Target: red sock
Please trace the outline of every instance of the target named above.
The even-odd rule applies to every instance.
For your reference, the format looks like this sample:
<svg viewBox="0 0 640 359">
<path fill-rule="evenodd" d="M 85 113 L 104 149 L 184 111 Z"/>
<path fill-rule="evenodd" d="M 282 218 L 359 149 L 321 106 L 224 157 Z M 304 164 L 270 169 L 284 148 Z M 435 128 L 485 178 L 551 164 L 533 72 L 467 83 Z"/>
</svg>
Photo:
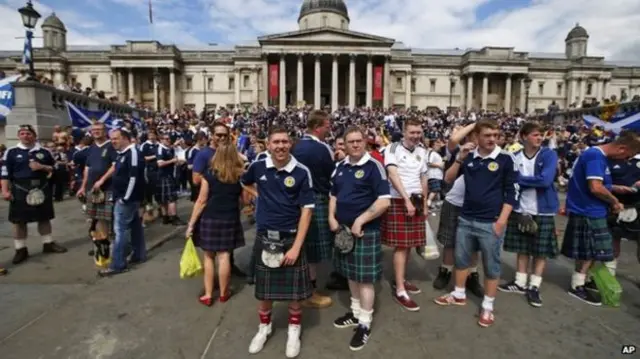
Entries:
<svg viewBox="0 0 640 359">
<path fill-rule="evenodd" d="M 270 324 L 271 322 L 271 311 L 259 311 L 259 316 L 261 325 L 262 324 Z"/>
<path fill-rule="evenodd" d="M 295 310 L 289 309 L 289 316 L 288 323 L 291 325 L 300 325 L 301 323 L 301 310 Z"/>
</svg>

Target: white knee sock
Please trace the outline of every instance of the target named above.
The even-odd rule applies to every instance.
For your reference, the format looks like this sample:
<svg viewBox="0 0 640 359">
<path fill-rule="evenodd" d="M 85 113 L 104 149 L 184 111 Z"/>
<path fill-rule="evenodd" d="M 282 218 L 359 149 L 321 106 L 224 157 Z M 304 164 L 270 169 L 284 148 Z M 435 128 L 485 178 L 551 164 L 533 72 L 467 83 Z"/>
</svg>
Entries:
<svg viewBox="0 0 640 359">
<path fill-rule="evenodd" d="M 613 261 L 607 262 L 604 263 L 605 267 L 608 269 L 612 276 L 616 277 L 617 261 L 615 258 Z"/>
<path fill-rule="evenodd" d="M 574 272 L 572 275 L 571 282 L 571 288 L 574 289 L 577 287 L 586 285 L 585 284 L 586 278 L 586 274 L 583 274 L 578 272 Z"/>
<path fill-rule="evenodd" d="M 44 244 L 51 243 L 53 242 L 53 238 L 52 238 L 51 234 L 47 234 L 49 235 L 42 235 L 41 237 L 43 245 Z"/>
<path fill-rule="evenodd" d="M 16 250 L 21 249 L 26 247 L 26 240 L 24 239 L 15 239 L 14 242 L 14 246 Z"/>
<path fill-rule="evenodd" d="M 367 311 L 368 310 L 361 310 L 360 315 L 358 318 L 359 324 L 365 326 L 363 327 L 369 328 L 371 327 L 373 312 L 375 311 L 371 310 Z"/>
<path fill-rule="evenodd" d="M 355 318 L 359 318 L 360 313 L 361 311 L 360 300 L 355 298 L 351 297 L 351 311 L 353 314 Z"/>
</svg>

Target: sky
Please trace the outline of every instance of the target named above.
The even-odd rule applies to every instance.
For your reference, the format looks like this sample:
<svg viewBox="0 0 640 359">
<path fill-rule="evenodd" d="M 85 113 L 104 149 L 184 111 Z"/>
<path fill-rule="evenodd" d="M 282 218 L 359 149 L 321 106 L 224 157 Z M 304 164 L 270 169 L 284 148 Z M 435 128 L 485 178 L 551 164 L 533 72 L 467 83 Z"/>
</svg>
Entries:
<svg viewBox="0 0 640 359">
<path fill-rule="evenodd" d="M 437 49 L 478 48 L 485 46 L 498 46 L 513 47 L 518 51 L 541 52 L 564 52 L 564 38 L 577 22 L 589 32 L 588 54 L 592 56 L 604 56 L 612 60 L 637 61 L 640 57 L 640 0 L 364 0 L 345 0 L 349 10 L 351 30 L 393 38 L 412 47 Z M 254 40 L 258 36 L 296 30 L 299 10 L 302 0 L 152 0 L 153 24 L 149 24 L 149 0 L 34 0 L 34 5 L 44 18 L 55 11 L 68 28 L 67 42 L 71 45 L 107 45 L 123 43 L 127 40 L 157 40 L 162 43 L 179 45 L 236 44 Z M 0 0 L 0 50 L 18 50 L 22 48 L 24 32 L 17 9 L 25 4 L 26 0 Z M 38 47 L 42 40 L 36 39 Z"/>
</svg>

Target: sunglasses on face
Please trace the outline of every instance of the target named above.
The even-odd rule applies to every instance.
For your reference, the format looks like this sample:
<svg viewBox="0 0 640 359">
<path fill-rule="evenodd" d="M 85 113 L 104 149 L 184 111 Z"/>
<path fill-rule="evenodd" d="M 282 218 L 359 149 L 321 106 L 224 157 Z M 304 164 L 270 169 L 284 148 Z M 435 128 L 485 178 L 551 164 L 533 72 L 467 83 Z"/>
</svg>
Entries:
<svg viewBox="0 0 640 359">
<path fill-rule="evenodd" d="M 217 133 L 216 132 L 215 137 L 220 138 L 225 138 L 229 135 L 221 133 Z"/>
</svg>

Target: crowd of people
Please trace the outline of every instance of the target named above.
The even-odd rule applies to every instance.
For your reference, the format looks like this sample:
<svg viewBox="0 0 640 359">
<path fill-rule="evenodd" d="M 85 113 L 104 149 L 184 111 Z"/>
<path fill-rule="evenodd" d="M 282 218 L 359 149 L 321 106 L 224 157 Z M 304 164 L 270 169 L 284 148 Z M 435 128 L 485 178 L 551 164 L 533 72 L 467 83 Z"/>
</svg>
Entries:
<svg viewBox="0 0 640 359">
<path fill-rule="evenodd" d="M 392 247 L 394 301 L 410 312 L 421 308 L 413 298 L 421 289 L 406 277 L 406 266 L 413 249 L 426 246 L 425 222 L 431 212 L 440 211 L 437 241 L 445 248 L 433 288 L 452 291 L 433 299 L 438 306 L 465 305 L 467 292 L 482 298 L 478 324 L 487 328 L 495 323 L 494 305 L 498 291 L 523 294 L 534 308 L 544 305 L 540 292 L 546 261 L 561 254 L 576 261 L 567 294 L 587 304 L 602 305 L 597 286 L 587 273 L 595 262 L 603 262 L 614 276 L 622 238 L 638 240 L 640 172 L 640 135 L 633 132 L 614 134 L 576 122 L 557 126 L 525 120 L 525 116 L 500 113 L 343 109 L 332 113 L 306 108 L 259 108 L 231 111 L 224 109 L 198 114 L 191 110 L 160 113 L 140 127 L 127 120 L 110 129 L 97 121 L 86 131 L 56 128 L 52 140 L 38 139 L 32 126 L 19 127 L 20 144 L 4 151 L 2 166 L 2 196 L 10 202 L 9 220 L 16 227 L 14 265 L 28 260 L 26 223 L 37 222 L 45 253 L 62 253 L 67 250 L 53 239 L 51 224 L 54 214 L 54 201 L 68 193 L 83 199 L 86 215 L 91 219 L 88 230 L 95 245 L 94 257 L 101 276 L 117 275 L 146 260 L 144 224 L 160 216 L 162 225 L 187 226 L 187 233 L 204 253 L 204 280 L 199 302 L 207 307 L 232 298 L 231 274 L 244 275 L 253 286 L 258 304 L 259 329 L 249 344 L 249 353 L 260 353 L 273 331 L 271 317 L 273 301 L 288 301 L 287 358 L 300 354 L 302 307 L 325 308 L 332 305 L 332 298 L 317 291 L 320 263 L 334 264 L 327 289 L 350 291 L 351 302 L 344 315 L 333 321 L 336 328 L 355 328 L 349 343 L 351 350 L 362 350 L 371 335 L 375 298 L 374 284 L 382 278 L 382 247 Z M 256 223 L 256 236 L 247 274 L 234 266 L 233 250 L 246 245 L 241 214 L 244 210 Z M 501 251 L 517 253 L 516 277 L 501 283 Z M 565 211 L 569 222 L 560 248 L 554 217 Z M 194 202 L 190 216 L 179 218 L 176 205 L 182 194 Z M 560 203 L 558 189 L 566 191 L 566 207 Z M 481 253 L 483 281 L 477 271 Z"/>
</svg>

